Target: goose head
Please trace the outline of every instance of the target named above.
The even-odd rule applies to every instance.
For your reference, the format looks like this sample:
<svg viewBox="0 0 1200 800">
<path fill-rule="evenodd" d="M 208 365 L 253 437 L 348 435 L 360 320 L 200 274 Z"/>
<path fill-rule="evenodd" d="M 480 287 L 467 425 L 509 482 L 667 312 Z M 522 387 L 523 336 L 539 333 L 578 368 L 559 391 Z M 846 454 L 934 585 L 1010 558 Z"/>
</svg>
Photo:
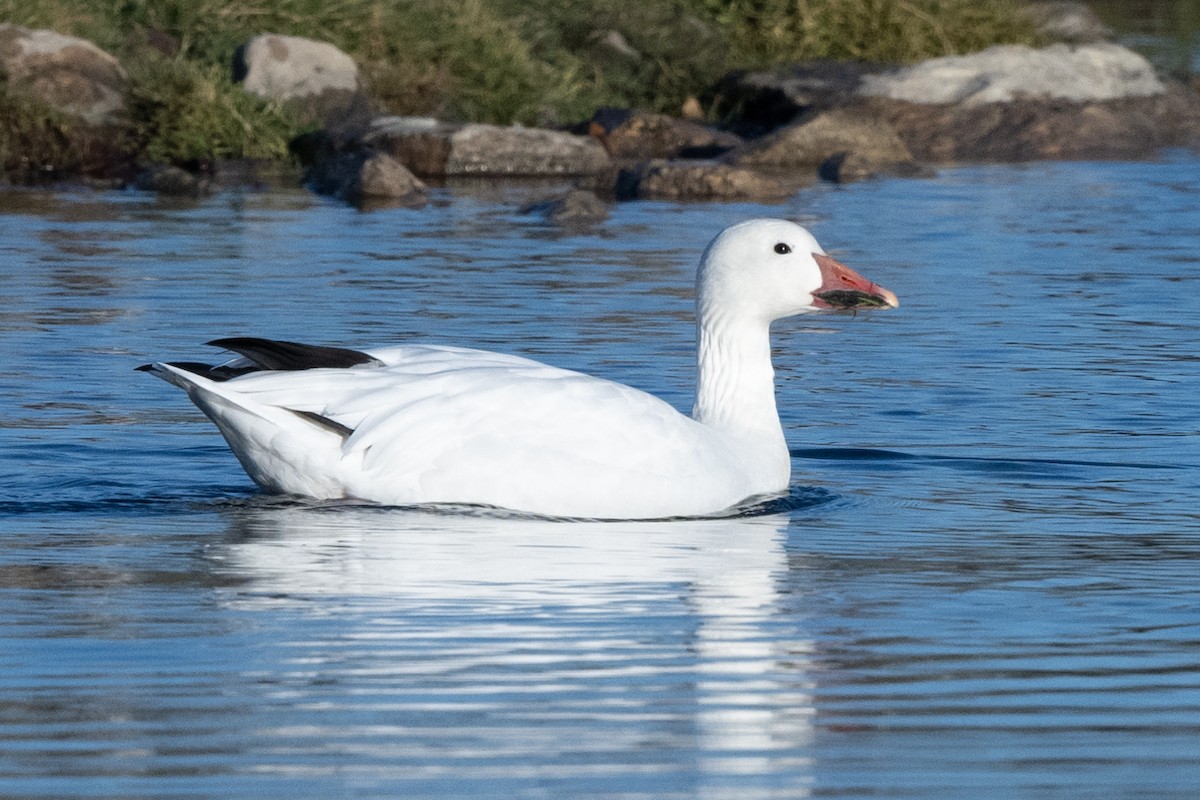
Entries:
<svg viewBox="0 0 1200 800">
<path fill-rule="evenodd" d="M 774 219 L 754 219 L 731 226 L 720 233 L 704 252 L 697 275 L 697 304 L 701 319 L 717 316 L 769 324 L 772 320 L 823 309 L 846 309 L 868 307 L 898 307 L 898 301 L 894 293 L 870 281 L 829 256 L 807 229 L 790 221 Z"/>
</svg>

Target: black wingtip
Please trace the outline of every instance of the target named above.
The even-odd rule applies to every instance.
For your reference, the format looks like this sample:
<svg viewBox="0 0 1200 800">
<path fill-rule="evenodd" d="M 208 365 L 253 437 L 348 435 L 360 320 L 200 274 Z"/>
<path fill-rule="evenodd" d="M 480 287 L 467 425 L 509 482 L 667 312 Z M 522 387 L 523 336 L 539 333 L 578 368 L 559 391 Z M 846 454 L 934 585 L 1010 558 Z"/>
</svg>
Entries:
<svg viewBox="0 0 1200 800">
<path fill-rule="evenodd" d="M 290 371 L 320 368 L 346 368 L 369 364 L 380 364 L 378 360 L 363 352 L 342 348 L 304 344 L 295 342 L 251 337 L 230 337 L 209 341 L 207 345 L 221 348 L 241 355 L 261 369 Z"/>
</svg>

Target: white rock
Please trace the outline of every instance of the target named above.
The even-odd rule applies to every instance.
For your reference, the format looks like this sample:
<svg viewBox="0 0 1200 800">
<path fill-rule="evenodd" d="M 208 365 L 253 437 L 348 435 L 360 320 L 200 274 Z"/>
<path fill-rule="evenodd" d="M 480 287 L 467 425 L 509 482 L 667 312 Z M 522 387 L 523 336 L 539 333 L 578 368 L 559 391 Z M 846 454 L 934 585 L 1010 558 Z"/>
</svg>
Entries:
<svg viewBox="0 0 1200 800">
<path fill-rule="evenodd" d="M 890 73 L 865 76 L 859 91 L 863 94 L 926 104 L 977 104 L 1011 101 L 1021 96 L 1061 98 L 1076 101 L 1106 100 L 1124 97 L 1162 94 L 1165 88 L 1146 59 L 1130 50 L 1112 43 L 1098 43 L 1086 45 L 1057 44 L 1039 49 L 1018 45 L 999 45 L 974 54 L 936 58 Z"/>
<path fill-rule="evenodd" d="M 265 100 L 281 102 L 318 96 L 328 91 L 356 92 L 359 87 L 358 67 L 350 56 L 331 44 L 300 37 L 263 34 L 246 43 L 239 54 L 244 72 L 243 86 L 246 91 Z"/>
</svg>

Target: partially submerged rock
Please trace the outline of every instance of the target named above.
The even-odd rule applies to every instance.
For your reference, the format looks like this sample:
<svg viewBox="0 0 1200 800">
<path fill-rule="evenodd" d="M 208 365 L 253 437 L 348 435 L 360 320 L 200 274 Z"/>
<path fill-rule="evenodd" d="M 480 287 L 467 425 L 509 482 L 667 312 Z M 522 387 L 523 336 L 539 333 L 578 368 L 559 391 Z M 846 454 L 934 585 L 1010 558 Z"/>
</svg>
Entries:
<svg viewBox="0 0 1200 800">
<path fill-rule="evenodd" d="M 775 201 L 784 199 L 793 193 L 793 189 L 779 179 L 756 171 L 716 162 L 676 161 L 656 160 L 621 172 L 617 185 L 617 199 L 702 200 L 732 200 Z"/>
<path fill-rule="evenodd" d="M 382 203 L 410 207 L 423 207 L 427 201 L 427 187 L 413 173 L 388 154 L 361 149 L 339 152 L 321 161 L 309 172 L 309 182 L 314 191 L 337 197 L 355 205 L 378 205 Z"/>
<path fill-rule="evenodd" d="M 161 195 L 176 197 L 198 198 L 208 194 L 212 188 L 212 181 L 206 176 L 185 170 L 178 166 L 157 164 L 144 167 L 134 179 L 134 187 L 144 191 L 151 191 Z"/>
<path fill-rule="evenodd" d="M 729 155 L 729 162 L 739 166 L 777 169 L 816 168 L 835 155 L 852 153 L 861 161 L 880 165 L 912 162 L 912 157 L 906 146 L 886 120 L 862 108 L 835 109 L 816 112 L 750 143 Z"/>
<path fill-rule="evenodd" d="M 819 166 L 817 173 L 821 180 L 836 183 L 850 183 L 882 177 L 920 178 L 934 177 L 935 173 L 934 169 L 911 160 L 894 162 L 879 162 L 852 152 L 844 152 L 832 156 Z"/>
<path fill-rule="evenodd" d="M 1020 45 L 998 45 L 977 53 L 931 59 L 896 71 L 865 76 L 858 90 L 860 94 L 916 103 L 977 105 L 986 103 L 1009 102 L 1022 98 L 1051 98 L 1083 102 L 1162 94 L 1166 89 L 1146 59 L 1126 48 L 1107 42 L 1075 46 L 1061 43 L 1038 49 Z"/>
<path fill-rule="evenodd" d="M 392 156 L 419 175 L 429 177 L 538 177 L 553 176 L 574 177 L 598 174 L 608 168 L 611 162 L 601 146 L 591 138 L 558 131 L 520 126 L 505 127 L 482 124 L 451 125 L 421 118 L 384 117 L 375 120 L 362 138 L 363 143 Z"/>
<path fill-rule="evenodd" d="M 522 213 L 539 215 L 550 222 L 565 225 L 574 225 L 598 222 L 608 217 L 610 207 L 593 192 L 582 188 L 574 188 L 563 194 L 529 204 L 522 208 Z"/>
</svg>

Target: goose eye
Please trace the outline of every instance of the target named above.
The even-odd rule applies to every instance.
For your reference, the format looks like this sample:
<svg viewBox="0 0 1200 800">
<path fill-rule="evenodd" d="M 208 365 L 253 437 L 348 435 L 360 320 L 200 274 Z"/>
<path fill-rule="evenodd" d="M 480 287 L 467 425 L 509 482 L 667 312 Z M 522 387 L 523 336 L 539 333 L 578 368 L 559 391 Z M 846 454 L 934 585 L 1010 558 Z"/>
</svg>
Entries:
<svg viewBox="0 0 1200 800">
<path fill-rule="evenodd" d="M 791 247 L 785 243 L 781 242 L 774 245 L 774 252 L 778 254 L 783 255 L 787 254 L 791 252 Z"/>
</svg>

